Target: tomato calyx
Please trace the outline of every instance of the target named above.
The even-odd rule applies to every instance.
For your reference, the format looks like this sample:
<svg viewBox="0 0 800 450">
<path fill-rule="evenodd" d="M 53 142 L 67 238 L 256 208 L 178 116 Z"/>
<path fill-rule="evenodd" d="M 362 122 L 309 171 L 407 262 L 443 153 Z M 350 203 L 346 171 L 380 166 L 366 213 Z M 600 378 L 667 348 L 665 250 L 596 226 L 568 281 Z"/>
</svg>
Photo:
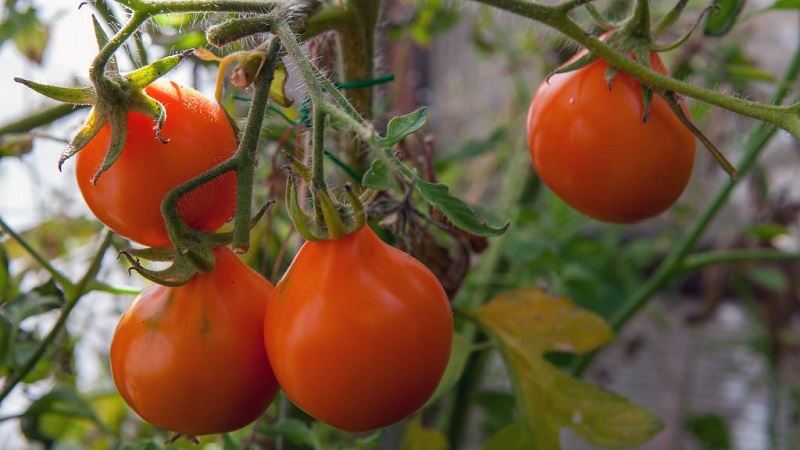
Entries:
<svg viewBox="0 0 800 450">
<path fill-rule="evenodd" d="M 215 233 L 203 232 L 190 228 L 179 220 L 180 228 L 178 242 L 185 244 L 178 248 L 170 247 L 152 247 L 122 250 L 118 255 L 126 258 L 131 265 L 128 272 L 135 271 L 145 278 L 160 285 L 175 287 L 183 285 L 194 277 L 198 273 L 209 273 L 215 266 L 216 262 L 213 249 L 222 246 L 230 244 L 233 240 L 233 232 Z M 251 229 L 265 214 L 275 200 L 270 200 L 249 220 Z M 142 259 L 153 262 L 164 263 L 170 263 L 167 268 L 158 270 L 150 269 L 141 264 Z"/>
<path fill-rule="evenodd" d="M 344 185 L 344 200 L 338 199 L 327 187 L 319 186 L 312 182 L 308 168 L 296 170 L 295 167 L 303 164 L 293 158 L 293 165 L 284 167 L 287 175 L 286 195 L 285 199 L 290 218 L 299 234 L 308 241 L 337 240 L 362 228 L 366 225 L 367 215 L 365 205 L 371 201 L 377 192 L 369 189 L 364 191 L 360 197 L 349 182 Z M 313 214 L 304 211 L 300 204 L 299 181 L 297 176 L 309 186 Z"/>
<path fill-rule="evenodd" d="M 43 84 L 20 78 L 13 78 L 18 82 L 45 96 L 58 101 L 78 105 L 90 105 L 92 108 L 82 127 L 69 143 L 59 159 L 58 166 L 60 171 L 64 162 L 85 147 L 107 123 L 111 125 L 111 137 L 108 150 L 102 164 L 92 178 L 94 185 L 104 172 L 110 168 L 119 157 L 123 149 L 127 133 L 127 112 L 134 111 L 148 116 L 154 119 L 156 137 L 165 142 L 159 132 L 166 119 L 166 113 L 162 105 L 144 92 L 145 87 L 171 70 L 195 51 L 187 50 L 180 53 L 166 57 L 126 74 L 120 74 L 114 57 L 109 58 L 100 77 L 92 79 L 92 86 L 70 88 Z M 103 48 L 108 42 L 108 37 L 93 16 L 96 37 L 99 47 Z"/>
</svg>

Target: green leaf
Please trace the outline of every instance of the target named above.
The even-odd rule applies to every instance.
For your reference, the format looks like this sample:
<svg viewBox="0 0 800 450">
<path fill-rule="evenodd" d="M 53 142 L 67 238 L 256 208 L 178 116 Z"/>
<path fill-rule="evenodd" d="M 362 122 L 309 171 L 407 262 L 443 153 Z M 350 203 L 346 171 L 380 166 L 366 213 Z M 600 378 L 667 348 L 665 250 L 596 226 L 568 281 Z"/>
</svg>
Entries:
<svg viewBox="0 0 800 450">
<path fill-rule="evenodd" d="M 476 140 L 470 140 L 466 142 L 458 148 L 452 151 L 435 156 L 435 164 L 449 163 L 478 156 L 496 149 L 500 145 L 507 140 L 507 130 L 503 128 L 496 128 L 489 136 L 484 139 Z"/>
<path fill-rule="evenodd" d="M 472 208 L 460 199 L 449 194 L 449 188 L 445 185 L 438 183 L 432 183 L 419 179 L 417 179 L 414 185 L 417 191 L 422 197 L 427 202 L 439 210 L 457 227 L 476 235 L 488 237 L 502 235 L 507 229 L 509 225 L 508 223 L 500 227 L 492 226 L 483 221 Z"/>
<path fill-rule="evenodd" d="M 592 350 L 611 340 L 612 332 L 599 316 L 581 309 L 566 298 L 552 297 L 534 288 L 501 293 L 478 310 L 467 313 L 492 337 L 502 351 L 518 400 L 519 422 L 501 431 L 490 440 L 486 448 L 493 450 L 520 439 L 524 448 L 539 450 L 555 450 L 560 448 L 558 437 L 562 428 L 570 428 L 592 444 L 607 447 L 630 447 L 644 444 L 662 428 L 661 422 L 648 411 L 619 396 L 565 374 L 543 358 L 544 352 L 555 351 L 578 353 Z"/>
<path fill-rule="evenodd" d="M 375 159 L 372 163 L 370 167 L 364 175 L 361 181 L 362 186 L 363 185 L 380 191 L 389 189 L 391 185 L 391 177 L 390 172 L 386 164 L 381 159 Z"/>
<path fill-rule="evenodd" d="M 455 333 L 453 339 L 453 345 L 448 364 L 440 382 L 427 404 L 431 404 L 454 387 L 460 378 L 469 356 L 474 351 L 479 347 L 470 342 L 460 333 Z"/>
<path fill-rule="evenodd" d="M 406 115 L 393 117 L 388 123 L 386 137 L 381 139 L 381 143 L 386 147 L 391 147 L 407 136 L 417 131 L 423 127 L 427 120 L 427 108 L 423 107 L 415 111 Z"/>
<path fill-rule="evenodd" d="M 316 449 L 320 447 L 317 437 L 313 430 L 304 423 L 296 419 L 287 419 L 273 425 L 262 426 L 260 431 L 271 436 L 282 436 L 294 445 L 309 445 Z"/>
<path fill-rule="evenodd" d="M 719 7 L 719 11 L 713 11 L 707 17 L 704 29 L 704 34 L 711 36 L 721 36 L 729 32 L 735 24 L 738 17 L 744 5 L 745 0 L 715 0 L 714 4 Z"/>
<path fill-rule="evenodd" d="M 409 420 L 406 430 L 403 442 L 402 450 L 447 450 L 448 446 L 447 439 L 439 430 L 426 428 L 422 426 L 420 415 L 416 415 Z"/>
<path fill-rule="evenodd" d="M 518 421 L 513 423 L 492 436 L 485 444 L 483 450 L 537 450 L 530 434 L 529 430 L 524 423 Z M 554 449 L 558 448 L 558 440 L 557 436 L 553 437 L 551 435 L 550 439 Z"/>
<path fill-rule="evenodd" d="M 685 419 L 684 426 L 694 437 L 698 441 L 708 450 L 731 450 L 733 447 L 730 429 L 724 418 L 716 414 L 702 414 L 698 415 L 691 415 Z"/>
<path fill-rule="evenodd" d="M 785 273 L 776 267 L 762 266 L 755 266 L 746 271 L 746 277 L 752 282 L 774 293 L 781 293 L 785 292 L 789 289 L 790 283 Z"/>
<path fill-rule="evenodd" d="M 90 404 L 73 389 L 63 386 L 57 386 L 52 390 L 34 401 L 22 415 L 20 422 L 20 427 L 23 433 L 28 439 L 45 443 L 53 442 L 59 440 L 66 431 L 70 430 L 67 422 L 77 419 L 86 419 L 104 429 L 103 425 L 94 412 Z"/>
<path fill-rule="evenodd" d="M 800 0 L 776 0 L 770 8 L 771 9 L 800 9 Z"/>
</svg>

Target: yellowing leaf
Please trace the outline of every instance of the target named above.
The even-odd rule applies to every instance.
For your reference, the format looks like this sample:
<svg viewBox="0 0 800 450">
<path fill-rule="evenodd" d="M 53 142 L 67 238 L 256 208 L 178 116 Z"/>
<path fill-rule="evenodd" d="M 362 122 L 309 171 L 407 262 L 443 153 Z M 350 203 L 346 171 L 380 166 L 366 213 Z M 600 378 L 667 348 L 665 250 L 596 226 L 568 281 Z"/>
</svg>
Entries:
<svg viewBox="0 0 800 450">
<path fill-rule="evenodd" d="M 610 341 L 613 337 L 612 332 L 600 317 L 575 306 L 569 299 L 551 296 L 539 290 L 528 288 L 499 294 L 479 311 L 480 321 L 498 333 L 508 334 L 513 340 L 538 356 L 545 351 L 559 351 L 579 353 L 594 349 Z"/>
<path fill-rule="evenodd" d="M 559 435 L 561 428 L 570 428 L 593 444 L 615 448 L 639 446 L 645 443 L 662 428 L 661 422 L 649 412 L 620 396 L 567 375 L 543 359 L 543 353 L 554 350 L 577 352 L 589 351 L 609 341 L 612 337 L 611 331 L 600 317 L 579 308 L 568 299 L 553 297 L 535 289 L 524 289 L 501 294 L 478 310 L 468 313 L 495 341 L 503 353 L 518 401 L 519 420 L 490 439 L 485 446 L 486 450 L 524 448 L 534 450 L 560 450 Z"/>
<path fill-rule="evenodd" d="M 416 415 L 409 420 L 403 442 L 402 450 L 447 450 L 448 446 L 446 438 L 439 430 L 435 429 L 423 428 L 420 416 Z"/>
</svg>

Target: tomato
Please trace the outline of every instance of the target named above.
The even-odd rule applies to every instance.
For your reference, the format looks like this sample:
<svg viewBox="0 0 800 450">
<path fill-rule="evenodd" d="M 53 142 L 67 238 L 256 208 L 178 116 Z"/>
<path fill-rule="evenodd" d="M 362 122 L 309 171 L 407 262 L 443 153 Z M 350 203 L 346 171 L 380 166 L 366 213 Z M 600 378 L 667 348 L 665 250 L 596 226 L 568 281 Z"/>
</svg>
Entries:
<svg viewBox="0 0 800 450">
<path fill-rule="evenodd" d="M 115 331 L 110 348 L 111 369 L 114 381 L 123 399 L 144 419 L 156 426 L 186 435 L 214 434 L 236 430 L 255 420 L 271 402 L 279 389 L 268 360 L 263 341 L 263 321 L 267 300 L 273 288 L 270 283 L 243 263 L 226 247 L 215 248 L 216 266 L 211 272 L 198 274 L 185 285 L 173 288 L 155 285 L 142 292 L 123 315 Z"/>
<path fill-rule="evenodd" d="M 664 99 L 655 94 L 649 109 L 649 120 L 643 121 L 644 109 L 640 84 L 625 73 L 618 72 L 609 85 L 605 77 L 608 64 L 600 59 L 582 68 L 566 73 L 554 75 L 540 85 L 531 103 L 527 123 L 529 151 L 535 169 L 542 180 L 553 192 L 573 208 L 599 220 L 618 223 L 632 223 L 658 215 L 675 203 L 688 183 L 695 158 L 695 136 L 681 122 Z M 656 53 L 650 52 L 653 69 L 666 73 L 663 63 Z"/>
<path fill-rule="evenodd" d="M 264 340 L 276 376 L 287 397 L 308 414 L 335 427 L 352 432 L 367 431 L 392 424 L 415 412 L 428 400 L 440 381 L 448 361 L 453 339 L 452 312 L 445 292 L 432 272 L 411 256 L 382 242 L 368 226 L 341 239 L 305 243 L 276 287 L 268 304 L 264 327 Z"/>
<path fill-rule="evenodd" d="M 134 112 L 129 112 L 127 136 L 123 150 L 118 160 L 93 185 L 91 180 L 103 161 L 110 141 L 110 128 L 107 124 L 77 155 L 76 170 L 78 185 L 87 205 L 99 220 L 119 234 L 144 245 L 158 247 L 170 246 L 170 242 L 160 210 L 162 199 L 174 187 L 204 172 L 233 155 L 238 146 L 236 134 L 221 107 L 194 89 L 171 82 L 160 81 L 147 86 L 146 93 L 163 104 L 167 117 L 160 134 L 169 142 L 165 143 L 156 138 L 153 118 Z M 194 190 L 181 199 L 178 205 L 181 216 L 190 227 L 204 231 L 213 231 L 229 220 L 235 212 L 236 178 L 235 172 L 230 172 Z"/>
</svg>

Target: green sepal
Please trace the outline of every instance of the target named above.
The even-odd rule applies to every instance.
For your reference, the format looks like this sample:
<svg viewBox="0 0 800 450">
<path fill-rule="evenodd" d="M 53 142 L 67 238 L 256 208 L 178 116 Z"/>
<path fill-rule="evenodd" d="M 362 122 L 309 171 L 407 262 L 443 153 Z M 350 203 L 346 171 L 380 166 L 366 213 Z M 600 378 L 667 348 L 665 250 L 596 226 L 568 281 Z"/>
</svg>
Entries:
<svg viewBox="0 0 800 450">
<path fill-rule="evenodd" d="M 168 268 L 161 270 L 153 270 L 143 267 L 139 261 L 138 258 L 128 252 L 122 252 L 121 255 L 128 259 L 131 265 L 130 271 L 135 271 L 145 278 L 158 284 L 170 287 L 176 287 L 184 284 L 194 277 L 198 272 L 197 268 L 190 262 L 188 258 L 183 257 L 173 250 L 173 263 Z"/>
<path fill-rule="evenodd" d="M 115 113 L 110 119 L 111 131 L 111 135 L 109 147 L 105 155 L 100 168 L 94 174 L 91 181 L 93 185 L 97 185 L 98 178 L 114 164 L 121 154 L 127 137 L 127 114 L 123 112 L 122 114 Z"/>
<path fill-rule="evenodd" d="M 641 92 L 643 105 L 642 118 L 642 122 L 647 123 L 650 115 L 650 108 L 653 98 L 653 91 L 648 87 L 642 84 L 641 85 Z M 651 62 L 649 46 L 636 46 L 632 50 L 637 63 L 638 63 L 648 68 L 652 67 Z"/>
<path fill-rule="evenodd" d="M 293 174 L 299 175 L 302 180 L 307 183 L 311 183 L 311 172 L 310 168 L 301 161 L 294 157 L 292 154 L 285 150 L 283 150 L 284 156 L 289 160 Z"/>
<path fill-rule="evenodd" d="M 571 72 L 583 68 L 596 61 L 598 58 L 591 53 L 587 52 L 578 58 L 574 61 L 559 67 L 549 74 L 546 79 L 548 81 L 552 76 L 565 73 Z"/>
<path fill-rule="evenodd" d="M 309 241 L 319 241 L 324 239 L 324 236 L 314 232 L 309 226 L 312 221 L 312 217 L 302 209 L 299 203 L 299 196 L 297 190 L 296 176 L 290 167 L 286 167 L 287 178 L 285 200 L 289 215 L 298 233 L 305 239 Z"/>
<path fill-rule="evenodd" d="M 340 215 L 338 206 L 326 189 L 315 189 L 312 184 L 312 193 L 322 210 L 322 214 L 325 222 L 325 228 L 327 232 L 327 239 L 336 240 L 341 238 L 348 234 L 348 230 L 343 221 Z"/>
<path fill-rule="evenodd" d="M 24 85 L 38 93 L 54 100 L 66 103 L 82 105 L 89 105 L 94 104 L 94 89 L 91 87 L 71 88 L 47 85 L 16 77 L 15 76 L 14 81 Z"/>
<path fill-rule="evenodd" d="M 131 85 L 139 88 L 143 88 L 167 73 L 173 69 L 185 59 L 191 55 L 195 50 L 189 49 L 174 55 L 168 56 L 131 72 L 126 74 L 125 77 Z"/>
<path fill-rule="evenodd" d="M 97 16 L 92 15 L 92 18 L 95 36 L 96 41 L 99 49 L 104 48 L 108 43 L 110 39 L 103 29 L 96 17 Z M 105 72 L 111 74 L 119 74 L 119 71 L 116 57 L 112 55 L 109 59 L 105 67 Z"/>
<path fill-rule="evenodd" d="M 106 118 L 100 116 L 97 112 L 96 108 L 93 108 L 88 116 L 84 125 L 78 133 L 72 139 L 65 150 L 60 157 L 58 163 L 59 172 L 64 162 L 83 148 L 91 141 L 108 122 Z"/>
<path fill-rule="evenodd" d="M 160 133 L 163 126 L 167 118 L 165 109 L 161 103 L 143 93 L 133 93 L 131 99 L 130 110 L 149 116 L 156 122 L 155 130 L 156 136 L 162 143 L 167 143 L 168 139 L 163 138 Z"/>
<path fill-rule="evenodd" d="M 604 78 L 606 82 L 606 84 L 609 90 L 612 90 L 612 83 L 614 79 L 617 75 L 618 74 L 618 70 L 614 67 L 609 65 L 610 66 L 607 66 L 604 74 Z"/>
</svg>

